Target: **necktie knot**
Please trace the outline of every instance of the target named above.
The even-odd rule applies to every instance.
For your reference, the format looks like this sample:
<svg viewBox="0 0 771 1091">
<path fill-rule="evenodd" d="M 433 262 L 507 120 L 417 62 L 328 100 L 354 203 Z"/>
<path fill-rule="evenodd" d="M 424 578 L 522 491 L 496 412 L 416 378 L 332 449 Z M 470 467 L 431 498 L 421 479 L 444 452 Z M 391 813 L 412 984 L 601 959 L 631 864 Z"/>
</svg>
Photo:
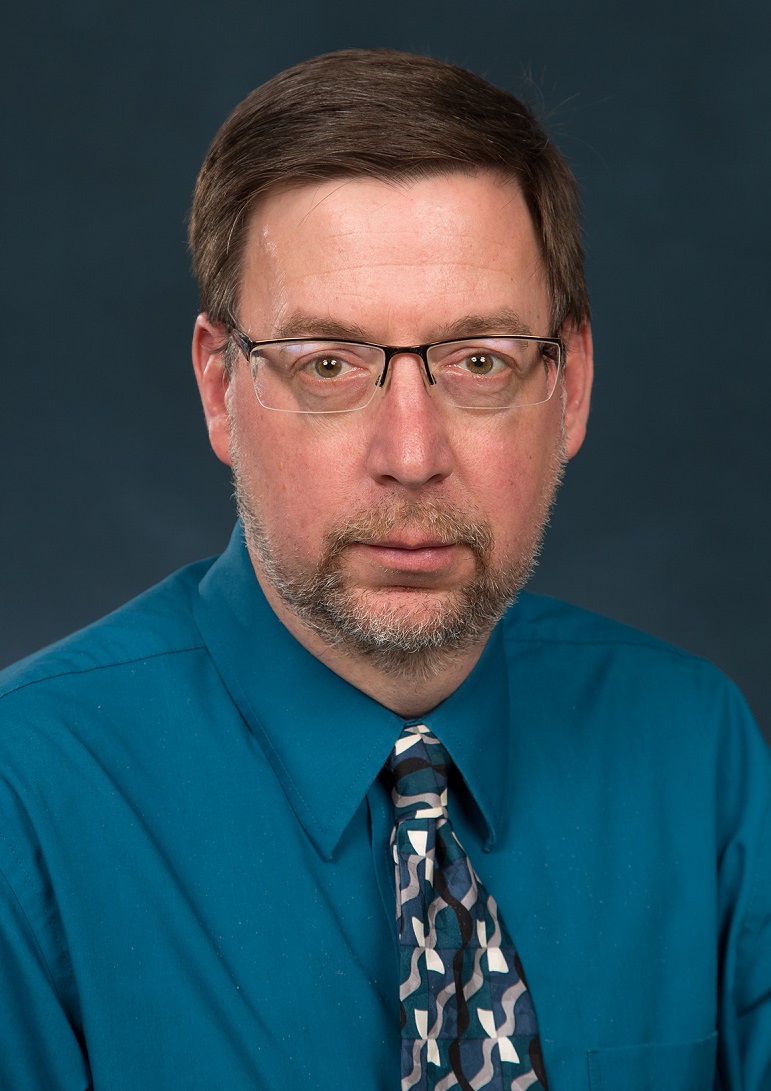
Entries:
<svg viewBox="0 0 771 1091">
<path fill-rule="evenodd" d="M 448 776 L 450 765 L 449 755 L 442 744 L 424 724 L 405 726 L 386 764 L 393 776 L 392 797 L 397 822 L 411 818 L 438 818 L 446 815 Z"/>
</svg>

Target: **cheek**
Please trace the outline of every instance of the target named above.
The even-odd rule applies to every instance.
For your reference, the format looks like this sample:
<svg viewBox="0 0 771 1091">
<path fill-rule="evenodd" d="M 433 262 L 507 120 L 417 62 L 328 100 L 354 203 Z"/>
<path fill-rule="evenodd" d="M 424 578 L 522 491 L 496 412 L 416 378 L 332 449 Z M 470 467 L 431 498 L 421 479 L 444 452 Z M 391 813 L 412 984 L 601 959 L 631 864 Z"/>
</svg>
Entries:
<svg viewBox="0 0 771 1091">
<path fill-rule="evenodd" d="M 474 446 L 467 444 L 463 457 L 463 477 L 468 495 L 475 500 L 492 527 L 497 542 L 503 548 L 513 541 L 529 536 L 543 519 L 544 503 L 551 495 L 560 460 L 560 417 L 558 413 L 537 419 L 517 419 L 509 426 L 484 436 L 484 442 Z"/>
<path fill-rule="evenodd" d="M 324 534 L 349 508 L 355 491 L 355 473 L 352 452 L 358 448 L 349 428 L 346 434 L 331 420 L 319 420 L 264 412 L 232 415 L 240 479 L 252 505 L 274 543 L 295 554 L 317 551 Z"/>
</svg>

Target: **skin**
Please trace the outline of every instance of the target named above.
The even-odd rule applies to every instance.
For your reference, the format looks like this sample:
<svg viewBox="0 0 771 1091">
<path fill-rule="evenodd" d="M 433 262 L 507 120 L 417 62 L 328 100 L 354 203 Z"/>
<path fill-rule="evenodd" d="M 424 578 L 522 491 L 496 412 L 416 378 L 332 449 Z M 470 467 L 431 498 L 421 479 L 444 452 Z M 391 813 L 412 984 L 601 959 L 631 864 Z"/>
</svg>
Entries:
<svg viewBox="0 0 771 1091">
<path fill-rule="evenodd" d="M 410 501 L 447 506 L 492 529 L 491 565 L 503 568 L 535 548 L 563 459 L 573 458 L 584 440 L 592 375 L 590 328 L 569 323 L 559 332 L 569 346 L 563 384 L 547 404 L 482 413 L 440 406 L 429 394 L 418 358 L 404 354 L 393 359 L 389 384 L 364 411 L 318 418 L 265 411 L 255 397 L 246 360 L 240 354 L 229 377 L 222 360 L 223 327 L 200 315 L 196 324 L 192 354 L 212 447 L 226 465 L 237 455 L 241 488 L 259 518 L 272 551 L 297 573 L 315 567 L 323 550 L 325 534 L 357 514 Z M 514 183 L 482 172 L 439 176 L 403 184 L 365 179 L 346 179 L 272 194 L 253 213 L 245 253 L 239 325 L 252 339 L 334 334 L 386 345 L 414 345 L 478 332 L 479 318 L 488 333 L 526 332 L 551 336 L 548 296 L 535 232 L 523 198 Z M 348 583 L 373 612 L 394 610 L 416 620 L 442 612 L 474 573 L 475 559 L 467 545 L 439 544 L 423 525 L 405 522 L 375 541 L 348 545 L 339 561 Z M 275 612 L 300 643 L 345 679 L 404 717 L 423 715 L 456 689 L 479 659 L 487 635 L 446 660 L 426 677 L 397 678 L 368 659 L 324 640 L 281 599 L 267 575 L 257 549 L 249 547 L 256 575 Z M 514 311 L 521 328 L 511 325 Z"/>
</svg>

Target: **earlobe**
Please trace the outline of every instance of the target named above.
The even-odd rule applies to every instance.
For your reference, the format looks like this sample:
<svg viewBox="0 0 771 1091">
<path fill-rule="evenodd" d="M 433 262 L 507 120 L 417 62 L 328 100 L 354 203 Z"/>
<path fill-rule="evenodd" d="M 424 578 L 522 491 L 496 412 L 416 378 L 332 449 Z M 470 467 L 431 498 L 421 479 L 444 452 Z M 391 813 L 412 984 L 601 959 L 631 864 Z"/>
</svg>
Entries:
<svg viewBox="0 0 771 1091">
<path fill-rule="evenodd" d="M 227 339 L 225 327 L 219 323 L 212 323 L 203 312 L 198 317 L 195 324 L 192 348 L 193 365 L 207 425 L 211 446 L 218 458 L 227 465 L 230 465 L 230 424 L 227 403 L 227 395 L 229 380 L 224 361 L 224 349 Z"/>
<path fill-rule="evenodd" d="M 565 452 L 568 459 L 572 458 L 579 450 L 585 437 L 590 405 L 591 391 L 593 376 L 593 343 L 590 323 L 586 319 L 578 326 L 570 318 L 562 329 L 562 337 L 566 347 L 566 356 L 564 385 L 565 395 L 564 409 L 565 431 Z"/>
</svg>

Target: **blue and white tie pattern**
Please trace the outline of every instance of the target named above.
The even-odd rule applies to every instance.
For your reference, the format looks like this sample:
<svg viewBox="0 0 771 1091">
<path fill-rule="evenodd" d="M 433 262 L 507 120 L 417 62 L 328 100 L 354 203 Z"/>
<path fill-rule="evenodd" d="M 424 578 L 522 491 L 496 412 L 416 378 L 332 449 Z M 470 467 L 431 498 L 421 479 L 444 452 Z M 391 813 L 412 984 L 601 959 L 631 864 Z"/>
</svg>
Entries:
<svg viewBox="0 0 771 1091">
<path fill-rule="evenodd" d="M 399 933 L 402 1044 L 401 1091 L 441 1091 L 458 1086 L 464 1091 L 540 1091 L 547 1088 L 534 1009 L 517 954 L 493 898 L 482 886 L 454 833 L 447 814 L 447 789 L 450 758 L 442 744 L 424 724 L 406 725 L 389 759 L 396 819 L 391 843 L 396 872 L 397 918 Z"/>
</svg>

